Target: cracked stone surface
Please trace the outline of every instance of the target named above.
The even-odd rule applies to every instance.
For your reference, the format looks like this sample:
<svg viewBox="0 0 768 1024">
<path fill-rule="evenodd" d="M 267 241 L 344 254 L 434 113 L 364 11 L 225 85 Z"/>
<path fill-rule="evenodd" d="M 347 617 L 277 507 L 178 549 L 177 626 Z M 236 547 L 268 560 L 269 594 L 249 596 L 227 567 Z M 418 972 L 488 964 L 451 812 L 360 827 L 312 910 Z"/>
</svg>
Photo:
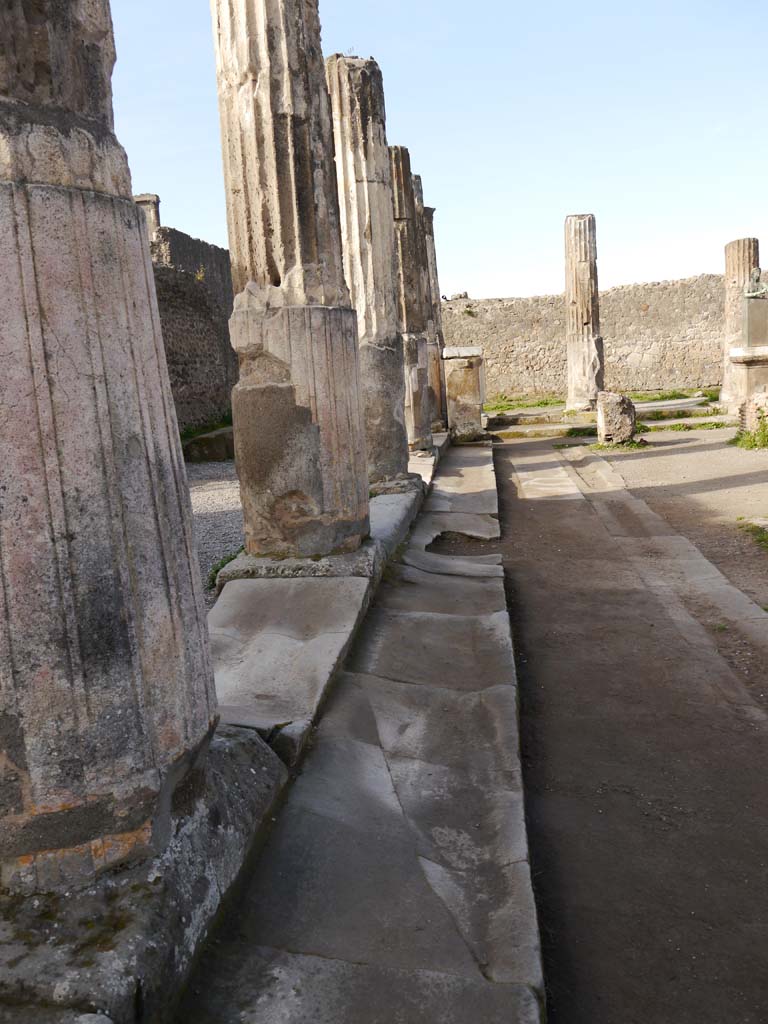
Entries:
<svg viewBox="0 0 768 1024">
<path fill-rule="evenodd" d="M 516 678 L 502 578 L 428 572 L 403 563 L 389 572 L 330 699 L 306 761 L 260 859 L 244 883 L 242 894 L 207 948 L 177 1016 L 178 1024 L 229 1024 L 252 1020 L 267 1024 L 436 1024 L 497 1024 L 540 1023 L 542 980 L 537 923 L 530 878 L 519 757 Z M 437 476 L 437 489 L 460 500 L 465 527 L 477 526 L 481 537 L 495 532 L 487 512 L 493 476 L 491 449 L 450 450 Z M 414 536 L 409 551 L 417 554 L 442 518 L 436 512 L 423 517 L 428 525 Z M 451 513 L 442 516 L 443 529 L 454 533 L 459 522 Z"/>
</svg>

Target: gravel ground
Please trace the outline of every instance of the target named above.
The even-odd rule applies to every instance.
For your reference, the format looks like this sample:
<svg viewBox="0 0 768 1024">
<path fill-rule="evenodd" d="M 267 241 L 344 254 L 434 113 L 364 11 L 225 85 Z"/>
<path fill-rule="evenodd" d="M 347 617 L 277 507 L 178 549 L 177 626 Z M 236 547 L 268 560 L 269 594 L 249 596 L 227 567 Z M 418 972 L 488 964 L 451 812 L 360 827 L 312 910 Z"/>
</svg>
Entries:
<svg viewBox="0 0 768 1024">
<path fill-rule="evenodd" d="M 243 546 L 243 515 L 238 481 L 234 462 L 189 464 L 187 470 L 191 496 L 201 574 L 208 608 L 215 602 L 215 593 L 207 589 L 209 574 L 212 568 L 225 557 L 235 554 Z"/>
</svg>

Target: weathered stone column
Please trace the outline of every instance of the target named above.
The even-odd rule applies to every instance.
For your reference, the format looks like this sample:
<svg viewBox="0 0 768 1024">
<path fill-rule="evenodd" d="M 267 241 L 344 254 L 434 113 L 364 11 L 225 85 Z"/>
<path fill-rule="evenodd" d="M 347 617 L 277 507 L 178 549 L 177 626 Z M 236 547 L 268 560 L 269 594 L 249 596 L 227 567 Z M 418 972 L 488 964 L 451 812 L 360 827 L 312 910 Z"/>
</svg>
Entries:
<svg viewBox="0 0 768 1024">
<path fill-rule="evenodd" d="M 730 407 L 738 406 L 743 399 L 745 385 L 741 378 L 745 375 L 741 365 L 732 363 L 730 356 L 731 349 L 741 347 L 744 343 L 744 297 L 752 272 L 760 266 L 759 240 L 755 238 L 747 238 L 730 242 L 725 248 L 725 302 L 723 379 L 720 400 Z"/>
<path fill-rule="evenodd" d="M 596 221 L 593 214 L 568 216 L 565 223 L 566 265 L 566 334 L 568 378 L 566 409 L 585 411 L 595 409 L 599 392 L 603 389 L 604 369 L 604 347 L 600 331 L 596 233 Z"/>
<path fill-rule="evenodd" d="M 399 328 L 403 339 L 405 367 L 406 397 L 405 410 L 409 444 L 412 450 L 432 450 L 432 442 L 428 368 L 428 322 L 422 276 L 422 266 L 419 260 L 419 226 L 417 222 L 416 202 L 409 152 L 405 147 L 390 147 L 390 156 L 394 202 L 398 315 Z"/>
<path fill-rule="evenodd" d="M 426 216 L 423 195 L 423 184 L 420 175 L 413 176 L 417 231 L 417 253 L 421 282 L 421 300 L 424 306 L 424 316 L 427 322 L 427 400 L 429 408 L 430 430 L 440 428 L 440 391 L 435 389 L 435 384 L 439 379 L 441 371 L 441 352 L 433 310 L 432 285 L 429 263 Z"/>
<path fill-rule="evenodd" d="M 160 197 L 155 194 L 141 194 L 134 197 L 134 200 L 141 209 L 145 217 L 150 241 L 154 240 L 155 234 L 161 226 L 160 209 Z"/>
<path fill-rule="evenodd" d="M 424 207 L 424 221 L 429 275 L 432 317 L 435 329 L 437 348 L 436 356 L 431 357 L 429 363 L 430 376 L 429 383 L 433 407 L 433 430 L 445 429 L 447 423 L 446 388 L 442 355 L 445 348 L 445 342 L 442 317 L 442 298 L 439 281 L 434 228 L 434 220 L 435 208 Z"/>
<path fill-rule="evenodd" d="M 169 836 L 171 794 L 213 728 L 215 699 L 188 492 L 163 348 L 144 215 L 133 201 L 127 159 L 113 133 L 111 77 L 115 51 L 108 0 L 42 0 L 34 5 L 11 3 L 0 16 L 0 504 L 0 860 L 3 887 L 16 891 L 68 889 L 90 883 L 101 868 L 162 849 Z"/>
<path fill-rule="evenodd" d="M 334 55 L 327 60 L 327 73 L 332 105 L 345 273 L 353 307 L 357 310 L 360 353 L 360 371 L 369 478 L 372 485 L 402 477 L 408 470 L 408 438 L 405 423 L 405 384 L 403 346 L 398 330 L 394 254 L 394 219 L 391 174 L 387 141 L 384 91 L 381 72 L 375 60 Z"/>
<path fill-rule="evenodd" d="M 233 394 L 236 455 L 245 515 L 246 549 L 250 555 L 310 556 L 355 550 L 368 533 L 368 476 L 359 381 L 357 320 L 344 279 L 330 102 L 321 47 L 317 0 L 211 0 L 215 35 L 230 244 L 236 301 L 231 324 L 231 338 L 240 360 L 240 381 Z"/>
</svg>

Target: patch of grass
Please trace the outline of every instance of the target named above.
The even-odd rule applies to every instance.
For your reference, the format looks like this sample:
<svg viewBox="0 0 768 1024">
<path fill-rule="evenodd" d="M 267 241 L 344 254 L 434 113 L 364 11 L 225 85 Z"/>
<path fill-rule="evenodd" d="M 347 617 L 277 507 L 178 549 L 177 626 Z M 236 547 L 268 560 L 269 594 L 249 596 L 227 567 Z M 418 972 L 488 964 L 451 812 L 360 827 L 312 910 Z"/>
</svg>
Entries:
<svg viewBox="0 0 768 1024">
<path fill-rule="evenodd" d="M 501 394 L 493 397 L 484 407 L 484 411 L 489 413 L 514 411 L 534 408 L 555 406 L 564 404 L 565 399 L 561 396 L 542 396 L 534 398 L 512 397 Z"/>
<path fill-rule="evenodd" d="M 768 551 L 768 528 L 754 523 L 745 522 L 740 524 L 740 529 L 752 536 L 756 543 L 760 545 L 765 551 Z"/>
<path fill-rule="evenodd" d="M 768 417 L 761 416 L 756 430 L 751 432 L 747 431 L 739 432 L 731 443 L 741 448 L 751 450 L 768 448 Z"/>
<path fill-rule="evenodd" d="M 475 310 L 470 307 L 465 307 L 463 311 L 464 315 L 474 318 L 478 318 L 478 314 Z"/>
<path fill-rule="evenodd" d="M 722 633 L 728 631 L 728 625 L 723 623 L 718 623 L 713 626 L 715 632 Z"/>
<path fill-rule="evenodd" d="M 233 561 L 245 550 L 243 546 L 237 551 L 225 556 L 217 563 L 213 566 L 208 575 L 207 580 L 207 589 L 212 590 L 215 588 L 218 574 L 224 568 Z"/>
<path fill-rule="evenodd" d="M 693 390 L 687 390 L 673 389 L 673 390 L 654 392 L 629 392 L 624 394 L 632 401 L 637 402 L 670 401 L 686 399 L 694 396 L 697 392 Z"/>
<path fill-rule="evenodd" d="M 674 423 L 667 425 L 658 425 L 647 427 L 647 431 L 656 432 L 670 431 L 681 432 L 686 432 L 696 430 L 707 430 L 726 429 L 733 425 L 723 421 L 716 420 L 698 424 L 696 423 Z"/>
<path fill-rule="evenodd" d="M 571 427 L 564 436 L 569 437 L 593 437 L 597 435 L 597 430 L 596 426 L 590 427 L 589 425 L 584 427 Z"/>
<path fill-rule="evenodd" d="M 599 443 L 590 445 L 589 448 L 594 451 L 611 451 L 615 452 L 643 450 L 649 447 L 648 441 L 633 441 L 635 440 L 622 443 L 607 443 L 603 444 Z"/>
<path fill-rule="evenodd" d="M 223 428 L 232 426 L 233 422 L 231 410 L 225 414 L 221 421 L 211 423 L 198 427 L 187 428 L 179 433 L 183 443 L 194 438 Z"/>
</svg>

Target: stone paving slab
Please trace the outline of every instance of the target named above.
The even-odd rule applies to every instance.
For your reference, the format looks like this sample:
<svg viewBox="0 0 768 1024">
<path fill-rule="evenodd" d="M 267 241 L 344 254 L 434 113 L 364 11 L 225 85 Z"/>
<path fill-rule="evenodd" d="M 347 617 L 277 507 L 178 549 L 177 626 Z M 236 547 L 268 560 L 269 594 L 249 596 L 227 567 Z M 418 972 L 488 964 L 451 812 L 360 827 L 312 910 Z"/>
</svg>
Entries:
<svg viewBox="0 0 768 1024">
<path fill-rule="evenodd" d="M 404 562 L 391 567 L 380 592 L 386 594 L 386 605 L 392 611 L 412 609 L 409 591 L 413 587 L 417 587 L 422 611 L 452 615 L 465 615 L 468 608 L 479 615 L 502 611 L 506 609 L 506 600 L 502 576 L 486 577 L 465 575 L 460 588 L 456 587 L 454 577 L 447 575 L 424 571 Z"/>
<path fill-rule="evenodd" d="M 515 985 L 493 985 L 481 979 L 470 979 L 442 972 L 416 969 L 401 970 L 261 948 L 251 949 L 244 964 L 235 973 L 224 955 L 217 958 L 219 970 L 228 981 L 225 1000 L 220 991 L 201 991 L 198 999 L 206 1024 L 232 1024 L 234 1020 L 266 1024 L 464 1024 L 478 1022 L 485 1024 L 539 1024 L 541 1018 L 537 996 L 527 987 Z M 258 1004 L 258 1018 L 249 1014 L 250 1008 Z M 243 1017 L 236 1014 L 243 1007 Z"/>
<path fill-rule="evenodd" d="M 449 689 L 475 691 L 505 683 L 514 686 L 515 674 L 507 611 L 484 616 L 452 616 L 448 630 L 443 616 L 422 612 L 392 612 L 380 605 L 371 611 L 361 634 L 362 641 L 357 647 L 350 661 L 351 670 L 406 683 L 427 684 Z"/>
<path fill-rule="evenodd" d="M 439 476 L 424 507 L 427 512 L 466 512 L 478 514 L 498 515 L 498 500 L 493 463 L 493 453 L 491 445 L 466 445 L 452 447 L 443 459 Z"/>
<path fill-rule="evenodd" d="M 217 693 L 222 716 L 232 724 L 253 725 L 258 722 L 275 727 L 313 719 L 364 613 L 369 587 L 368 580 L 360 578 L 306 579 L 234 580 L 226 586 L 208 618 Z"/>
</svg>

